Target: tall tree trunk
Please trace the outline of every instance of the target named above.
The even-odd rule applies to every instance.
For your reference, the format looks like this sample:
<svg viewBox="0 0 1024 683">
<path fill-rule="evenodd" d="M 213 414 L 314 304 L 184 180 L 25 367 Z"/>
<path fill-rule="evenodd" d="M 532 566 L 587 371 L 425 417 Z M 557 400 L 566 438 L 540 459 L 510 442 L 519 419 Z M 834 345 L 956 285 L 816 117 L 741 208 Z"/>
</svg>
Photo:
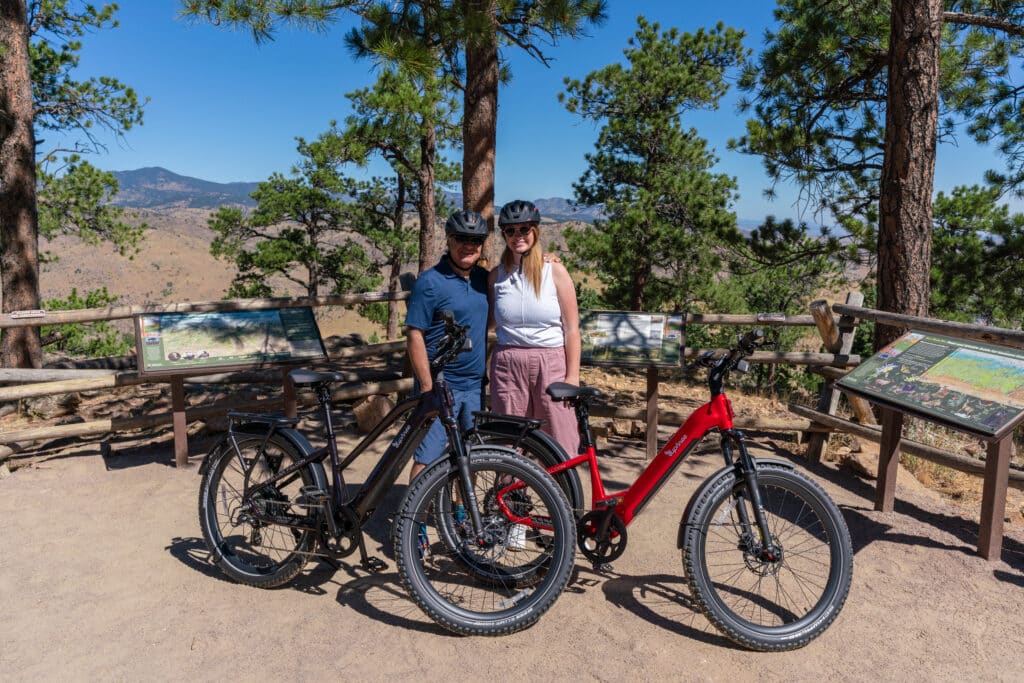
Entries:
<svg viewBox="0 0 1024 683">
<path fill-rule="evenodd" d="M 466 15 L 475 15 L 478 21 L 466 22 L 475 25 L 489 25 L 494 28 L 468 35 L 465 51 L 466 67 L 466 85 L 464 95 L 463 128 L 463 142 L 464 146 L 462 187 L 464 208 L 477 212 L 484 216 L 493 232 L 494 224 L 494 177 L 499 71 L 499 59 L 496 35 L 496 0 L 466 0 Z M 496 261 L 500 240 L 491 239 L 485 255 L 493 266 Z"/>
<path fill-rule="evenodd" d="M 430 125 L 425 127 L 420 143 L 421 150 L 417 181 L 418 198 L 417 207 L 420 223 L 418 273 L 421 273 L 433 267 L 439 258 L 436 247 L 437 243 L 437 225 L 435 187 L 436 130 Z"/>
<path fill-rule="evenodd" d="M 31 78 L 26 4 L 24 0 L 0 0 L 0 46 L 4 50 L 0 59 L 0 286 L 2 290 L 2 308 L 4 312 L 39 308 L 38 223 L 36 192 L 35 144 L 33 126 L 34 110 Z M 42 353 L 38 327 L 6 328 L 0 338 L 0 360 L 4 367 L 41 367 Z"/>
<path fill-rule="evenodd" d="M 391 296 L 387 303 L 386 328 L 386 337 L 389 341 L 398 337 L 398 303 L 394 298 L 400 287 L 400 276 L 402 264 L 402 249 L 400 244 L 392 247 L 392 252 L 388 259 L 388 286 L 387 290 Z M 400 235 L 403 227 L 407 190 L 405 178 L 401 173 L 396 173 L 396 198 L 394 210 L 392 217 L 392 230 L 395 236 Z M 423 195 L 421 191 L 419 202 L 423 204 Z M 423 232 L 421 224 L 421 248 L 422 246 Z M 432 196 L 429 204 L 433 204 Z M 426 157 L 422 154 L 421 159 Z"/>
<path fill-rule="evenodd" d="M 400 254 L 392 257 L 389 267 L 388 291 L 391 296 L 388 302 L 387 307 L 386 336 L 388 340 L 398 339 L 398 301 L 393 298 L 400 291 L 400 278 L 402 263 Z"/>
<path fill-rule="evenodd" d="M 932 199 L 937 130 L 939 66 L 943 0 L 893 0 L 890 45 L 885 149 L 880 200 L 880 223 L 878 237 L 878 305 L 881 310 L 916 316 L 927 315 L 929 303 L 932 229 Z M 899 328 L 875 325 L 875 344 L 878 349 L 900 335 Z"/>
</svg>

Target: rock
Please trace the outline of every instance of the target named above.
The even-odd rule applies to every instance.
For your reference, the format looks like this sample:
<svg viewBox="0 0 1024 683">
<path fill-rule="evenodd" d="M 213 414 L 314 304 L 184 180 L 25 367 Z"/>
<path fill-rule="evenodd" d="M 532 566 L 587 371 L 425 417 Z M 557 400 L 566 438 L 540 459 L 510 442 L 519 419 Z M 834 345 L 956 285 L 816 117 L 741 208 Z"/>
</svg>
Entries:
<svg viewBox="0 0 1024 683">
<path fill-rule="evenodd" d="M 840 466 L 858 476 L 870 479 L 875 479 L 877 475 L 878 465 L 878 460 L 877 456 L 863 452 L 849 452 L 843 455 L 840 460 Z"/>
<path fill-rule="evenodd" d="M 0 465 L 0 480 L 4 479 L 12 475 L 11 471 L 6 463 Z"/>
<path fill-rule="evenodd" d="M 229 421 L 226 415 L 216 415 L 205 419 L 204 422 L 205 431 L 209 434 L 215 434 L 227 432 Z"/>
<path fill-rule="evenodd" d="M 631 436 L 632 428 L 632 421 L 621 419 L 615 419 L 607 422 L 606 427 L 610 435 L 627 437 Z"/>
<path fill-rule="evenodd" d="M 394 407 L 394 403 L 384 395 L 375 395 L 366 398 L 354 405 L 352 410 L 356 420 L 356 428 L 359 433 L 367 433 L 373 430 L 380 422 Z"/>
<path fill-rule="evenodd" d="M 82 400 L 77 393 L 69 393 L 24 399 L 24 406 L 27 413 L 42 420 L 75 413 Z"/>
</svg>

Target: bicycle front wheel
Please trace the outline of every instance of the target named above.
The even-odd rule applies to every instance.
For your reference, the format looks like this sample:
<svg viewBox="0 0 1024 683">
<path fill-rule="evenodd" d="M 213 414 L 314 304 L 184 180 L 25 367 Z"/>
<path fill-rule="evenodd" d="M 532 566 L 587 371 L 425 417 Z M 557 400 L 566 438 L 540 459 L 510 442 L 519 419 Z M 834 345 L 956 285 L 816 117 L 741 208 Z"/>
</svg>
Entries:
<svg viewBox="0 0 1024 683">
<path fill-rule="evenodd" d="M 492 447 L 477 447 L 470 450 L 470 472 L 483 528 L 481 538 L 474 532 L 469 512 L 462 501 L 460 477 L 453 459 L 445 459 L 423 472 L 412 484 L 399 510 L 394 529 L 395 556 L 402 583 L 425 613 L 447 629 L 465 635 L 498 635 L 518 631 L 535 623 L 563 592 L 574 564 L 575 536 L 573 516 L 563 492 L 545 470 L 511 451 Z"/>
<path fill-rule="evenodd" d="M 818 485 L 799 472 L 769 463 L 758 463 L 757 479 L 774 555 L 767 557 L 756 526 L 745 527 L 738 512 L 745 505 L 749 521 L 754 519 L 744 483 L 731 474 L 705 492 L 695 504 L 687 523 L 682 560 L 691 592 L 710 621 L 731 640 L 752 650 L 781 651 L 801 647 L 820 635 L 837 617 L 847 597 L 851 582 L 853 550 L 848 530 L 838 508 Z"/>
<path fill-rule="evenodd" d="M 299 459 L 295 449 L 287 440 L 274 435 L 265 442 L 263 435 L 239 434 L 236 438 L 237 450 L 230 446 L 216 450 L 209 457 L 215 458 L 207 467 L 200 486 L 199 515 L 203 535 L 213 560 L 225 574 L 239 583 L 264 588 L 275 587 L 287 582 L 300 572 L 315 544 L 315 535 L 312 531 L 261 521 L 257 515 L 275 516 L 306 526 L 312 526 L 318 511 L 305 501 L 300 489 L 315 484 L 313 473 L 306 467 L 251 496 L 243 495 L 251 488 L 271 477 Z"/>
</svg>

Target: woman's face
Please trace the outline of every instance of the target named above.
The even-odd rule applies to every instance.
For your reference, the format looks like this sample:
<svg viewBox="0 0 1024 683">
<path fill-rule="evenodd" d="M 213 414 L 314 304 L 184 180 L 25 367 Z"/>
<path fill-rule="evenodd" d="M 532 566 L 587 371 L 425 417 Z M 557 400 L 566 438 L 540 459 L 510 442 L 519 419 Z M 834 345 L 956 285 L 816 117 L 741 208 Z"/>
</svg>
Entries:
<svg viewBox="0 0 1024 683">
<path fill-rule="evenodd" d="M 527 223 L 521 223 L 517 224 L 507 224 L 501 228 L 507 246 L 514 253 L 521 255 L 529 251 L 535 245 L 537 238 L 537 228 L 533 224 Z"/>
</svg>

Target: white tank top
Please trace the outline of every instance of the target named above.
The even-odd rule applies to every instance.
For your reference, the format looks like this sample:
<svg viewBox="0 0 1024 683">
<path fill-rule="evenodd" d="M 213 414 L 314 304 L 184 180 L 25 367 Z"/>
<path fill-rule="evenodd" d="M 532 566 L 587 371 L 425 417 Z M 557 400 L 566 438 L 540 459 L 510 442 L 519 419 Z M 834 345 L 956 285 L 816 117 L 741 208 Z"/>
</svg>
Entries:
<svg viewBox="0 0 1024 683">
<path fill-rule="evenodd" d="M 497 326 L 497 342 L 502 345 L 555 348 L 565 345 L 560 309 L 550 263 L 543 263 L 541 285 L 539 296 L 535 294 L 533 287 L 518 269 L 511 273 L 506 273 L 503 266 L 499 264 L 497 277 L 494 287 L 494 315 Z"/>
</svg>

